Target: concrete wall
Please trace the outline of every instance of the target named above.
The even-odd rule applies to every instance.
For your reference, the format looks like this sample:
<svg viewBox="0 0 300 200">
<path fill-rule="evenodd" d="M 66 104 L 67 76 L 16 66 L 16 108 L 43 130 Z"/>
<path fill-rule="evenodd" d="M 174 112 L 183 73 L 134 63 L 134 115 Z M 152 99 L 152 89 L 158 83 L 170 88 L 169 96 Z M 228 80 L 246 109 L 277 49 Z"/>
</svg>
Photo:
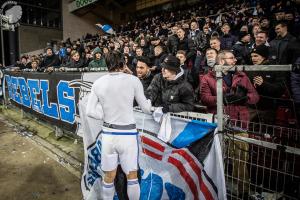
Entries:
<svg viewBox="0 0 300 200">
<path fill-rule="evenodd" d="M 71 41 L 80 38 L 87 33 L 91 33 L 93 34 L 97 32 L 95 25 L 95 23 L 99 22 L 98 17 L 93 14 L 88 12 L 83 16 L 78 16 L 69 12 L 68 8 L 69 2 L 69 0 L 62 0 L 62 6 L 63 26 L 63 39 L 66 40 L 67 38 L 71 38 Z"/>
<path fill-rule="evenodd" d="M 36 27 L 30 26 L 25 26 L 23 25 L 19 27 L 19 34 L 20 54 L 33 51 L 40 49 L 44 49 L 46 46 L 47 42 L 49 42 L 52 40 L 58 40 L 58 41 L 62 40 L 62 30 L 53 29 L 47 28 Z"/>
</svg>

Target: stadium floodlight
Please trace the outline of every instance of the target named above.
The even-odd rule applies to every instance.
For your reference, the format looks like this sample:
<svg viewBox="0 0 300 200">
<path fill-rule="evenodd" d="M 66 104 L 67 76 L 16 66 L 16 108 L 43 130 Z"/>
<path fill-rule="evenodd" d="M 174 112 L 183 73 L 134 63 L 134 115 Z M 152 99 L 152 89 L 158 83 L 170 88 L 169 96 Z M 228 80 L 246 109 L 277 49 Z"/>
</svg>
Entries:
<svg viewBox="0 0 300 200">
<path fill-rule="evenodd" d="M 0 16 L 2 21 L 2 23 L 9 23 L 10 19 L 9 17 L 1 14 Z"/>
</svg>

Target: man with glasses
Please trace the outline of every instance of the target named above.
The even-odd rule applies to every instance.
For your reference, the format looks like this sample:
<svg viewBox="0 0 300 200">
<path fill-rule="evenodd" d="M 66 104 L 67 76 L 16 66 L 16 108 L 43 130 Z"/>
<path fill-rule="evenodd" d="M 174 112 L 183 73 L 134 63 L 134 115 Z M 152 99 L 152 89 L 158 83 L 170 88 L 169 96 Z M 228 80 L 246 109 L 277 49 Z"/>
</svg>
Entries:
<svg viewBox="0 0 300 200">
<path fill-rule="evenodd" d="M 232 52 L 227 50 L 223 50 L 218 54 L 217 59 L 217 64 L 224 66 L 223 75 L 223 92 L 224 98 L 225 112 L 233 119 L 244 121 L 243 126 L 245 129 L 245 122 L 249 121 L 249 117 L 248 104 L 255 104 L 258 102 L 259 98 L 258 94 L 245 73 L 240 71 L 233 72 L 228 72 L 229 69 L 234 67 L 237 61 L 235 57 Z M 208 108 L 208 112 L 212 113 L 216 113 L 217 103 L 216 78 L 215 70 L 213 69 L 203 76 L 200 84 L 201 102 Z"/>
</svg>

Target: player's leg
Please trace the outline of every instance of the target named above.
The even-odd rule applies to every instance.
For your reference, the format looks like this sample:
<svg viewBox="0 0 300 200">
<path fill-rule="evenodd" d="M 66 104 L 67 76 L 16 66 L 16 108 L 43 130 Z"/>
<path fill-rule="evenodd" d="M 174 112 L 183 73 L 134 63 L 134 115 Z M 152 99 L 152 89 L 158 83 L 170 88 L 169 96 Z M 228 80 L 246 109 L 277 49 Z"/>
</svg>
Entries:
<svg viewBox="0 0 300 200">
<path fill-rule="evenodd" d="M 118 155 L 114 148 L 114 136 L 108 135 L 104 135 L 103 133 L 102 137 L 101 156 L 101 168 L 104 172 L 103 182 L 102 186 L 102 196 L 104 200 L 112 200 L 114 196 L 115 192 L 114 181 L 116 174 L 118 163 Z"/>
<path fill-rule="evenodd" d="M 118 149 L 121 167 L 127 177 L 127 192 L 129 200 L 139 200 L 140 196 L 140 186 L 138 180 L 138 176 L 137 172 L 138 168 L 138 143 L 137 136 L 133 136 L 131 135 L 129 136 L 122 136 L 122 140 L 120 140 L 120 145 L 118 145 Z"/>
<path fill-rule="evenodd" d="M 104 172 L 103 185 L 103 189 L 102 196 L 104 200 L 112 200 L 114 196 L 115 192 L 114 181 L 116 174 L 117 169 L 112 171 L 106 171 Z"/>
<path fill-rule="evenodd" d="M 128 198 L 131 200 L 139 200 L 140 196 L 140 184 L 139 186 L 137 171 L 130 171 L 128 175 L 127 173 L 127 190 Z"/>
</svg>

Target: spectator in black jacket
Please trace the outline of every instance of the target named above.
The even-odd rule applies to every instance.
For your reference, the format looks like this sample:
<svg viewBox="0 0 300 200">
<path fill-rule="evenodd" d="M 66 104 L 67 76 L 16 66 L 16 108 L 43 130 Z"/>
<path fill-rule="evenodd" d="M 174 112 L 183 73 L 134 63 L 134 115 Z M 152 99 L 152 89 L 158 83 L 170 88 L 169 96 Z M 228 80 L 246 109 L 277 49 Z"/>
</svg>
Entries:
<svg viewBox="0 0 300 200">
<path fill-rule="evenodd" d="M 180 60 L 180 67 L 183 69 L 185 78 L 193 87 L 194 88 L 198 87 L 197 86 L 198 80 L 195 80 L 198 78 L 198 74 L 192 74 L 192 73 L 191 69 L 188 68 L 185 62 L 186 62 L 186 55 L 185 51 L 181 50 L 177 51 L 176 57 Z"/>
<path fill-rule="evenodd" d="M 32 63 L 28 62 L 28 60 L 27 56 L 22 56 L 21 59 L 20 63 L 16 65 L 18 66 L 20 70 L 27 69 L 31 68 L 31 64 Z"/>
<path fill-rule="evenodd" d="M 180 69 L 180 63 L 179 59 L 174 56 L 170 55 L 166 57 L 162 65 L 163 67 L 162 73 L 156 75 L 153 79 L 148 89 L 148 93 L 153 106 L 159 107 L 163 107 L 163 113 L 171 112 L 175 112 L 192 111 L 194 107 L 194 98 L 192 86 L 185 80 L 183 70 Z"/>
<path fill-rule="evenodd" d="M 194 58 L 196 55 L 196 51 L 194 43 L 192 39 L 188 39 L 185 35 L 185 31 L 181 28 L 177 31 L 178 40 L 177 47 L 177 51 L 180 50 L 184 50 L 186 53 L 187 62 L 191 61 L 194 62 Z"/>
<path fill-rule="evenodd" d="M 293 44 L 294 41 L 295 43 L 296 38 L 289 33 L 287 29 L 287 24 L 284 22 L 279 22 L 275 27 L 275 29 L 277 36 L 275 39 L 270 42 L 270 62 L 273 64 L 277 64 L 281 65 L 285 64 L 289 64 L 287 52 L 287 48 L 289 44 Z"/>
<path fill-rule="evenodd" d="M 235 36 L 230 33 L 230 25 L 227 23 L 226 23 L 222 25 L 221 30 L 223 34 L 220 38 L 221 44 L 221 49 L 228 50 L 230 50 L 235 43 L 236 43 L 237 39 Z"/>
<path fill-rule="evenodd" d="M 162 68 L 161 64 L 162 64 L 164 60 L 167 56 L 167 55 L 164 51 L 163 47 L 159 45 L 154 48 L 154 52 L 155 58 L 153 63 L 155 64 L 149 69 L 153 72 L 152 73 L 156 74 L 161 72 Z"/>
<path fill-rule="evenodd" d="M 234 54 L 237 60 L 237 64 L 250 64 L 250 53 L 251 49 L 250 40 L 250 34 L 247 32 L 241 31 L 239 34 L 239 40 L 232 48 Z"/>
<path fill-rule="evenodd" d="M 255 113 L 260 123 L 273 124 L 275 123 L 275 116 L 278 105 L 276 99 L 280 98 L 283 95 L 287 88 L 286 89 L 287 73 L 281 72 L 259 71 L 261 72 L 255 72 L 249 73 L 249 78 L 252 82 L 257 91 L 260 96 L 260 100 L 255 107 L 253 107 Z M 269 47 L 264 45 L 260 45 L 253 49 L 251 53 L 251 57 L 253 64 L 258 65 L 268 65 Z"/>
<path fill-rule="evenodd" d="M 144 90 L 146 97 L 147 97 L 146 91 L 150 84 L 154 76 L 151 72 L 150 69 L 151 63 L 149 58 L 144 56 L 142 56 L 138 58 L 138 60 L 136 68 L 137 77 L 141 80 Z"/>
<path fill-rule="evenodd" d="M 177 51 L 178 38 L 177 36 L 178 26 L 173 26 L 171 29 L 172 34 L 170 35 L 169 36 L 167 41 L 167 45 L 168 53 L 175 55 Z"/>
<path fill-rule="evenodd" d="M 47 47 L 46 50 L 46 55 L 41 63 L 41 69 L 44 70 L 45 70 L 49 72 L 53 71 L 54 68 L 58 68 L 60 65 L 60 61 L 58 56 L 54 54 L 53 49 L 52 51 L 52 47 Z"/>
<path fill-rule="evenodd" d="M 72 51 L 71 55 L 71 59 L 69 63 L 66 64 L 65 67 L 72 68 L 81 68 L 85 67 L 87 63 L 86 64 L 85 59 L 81 58 L 80 55 L 78 51 Z"/>
</svg>

